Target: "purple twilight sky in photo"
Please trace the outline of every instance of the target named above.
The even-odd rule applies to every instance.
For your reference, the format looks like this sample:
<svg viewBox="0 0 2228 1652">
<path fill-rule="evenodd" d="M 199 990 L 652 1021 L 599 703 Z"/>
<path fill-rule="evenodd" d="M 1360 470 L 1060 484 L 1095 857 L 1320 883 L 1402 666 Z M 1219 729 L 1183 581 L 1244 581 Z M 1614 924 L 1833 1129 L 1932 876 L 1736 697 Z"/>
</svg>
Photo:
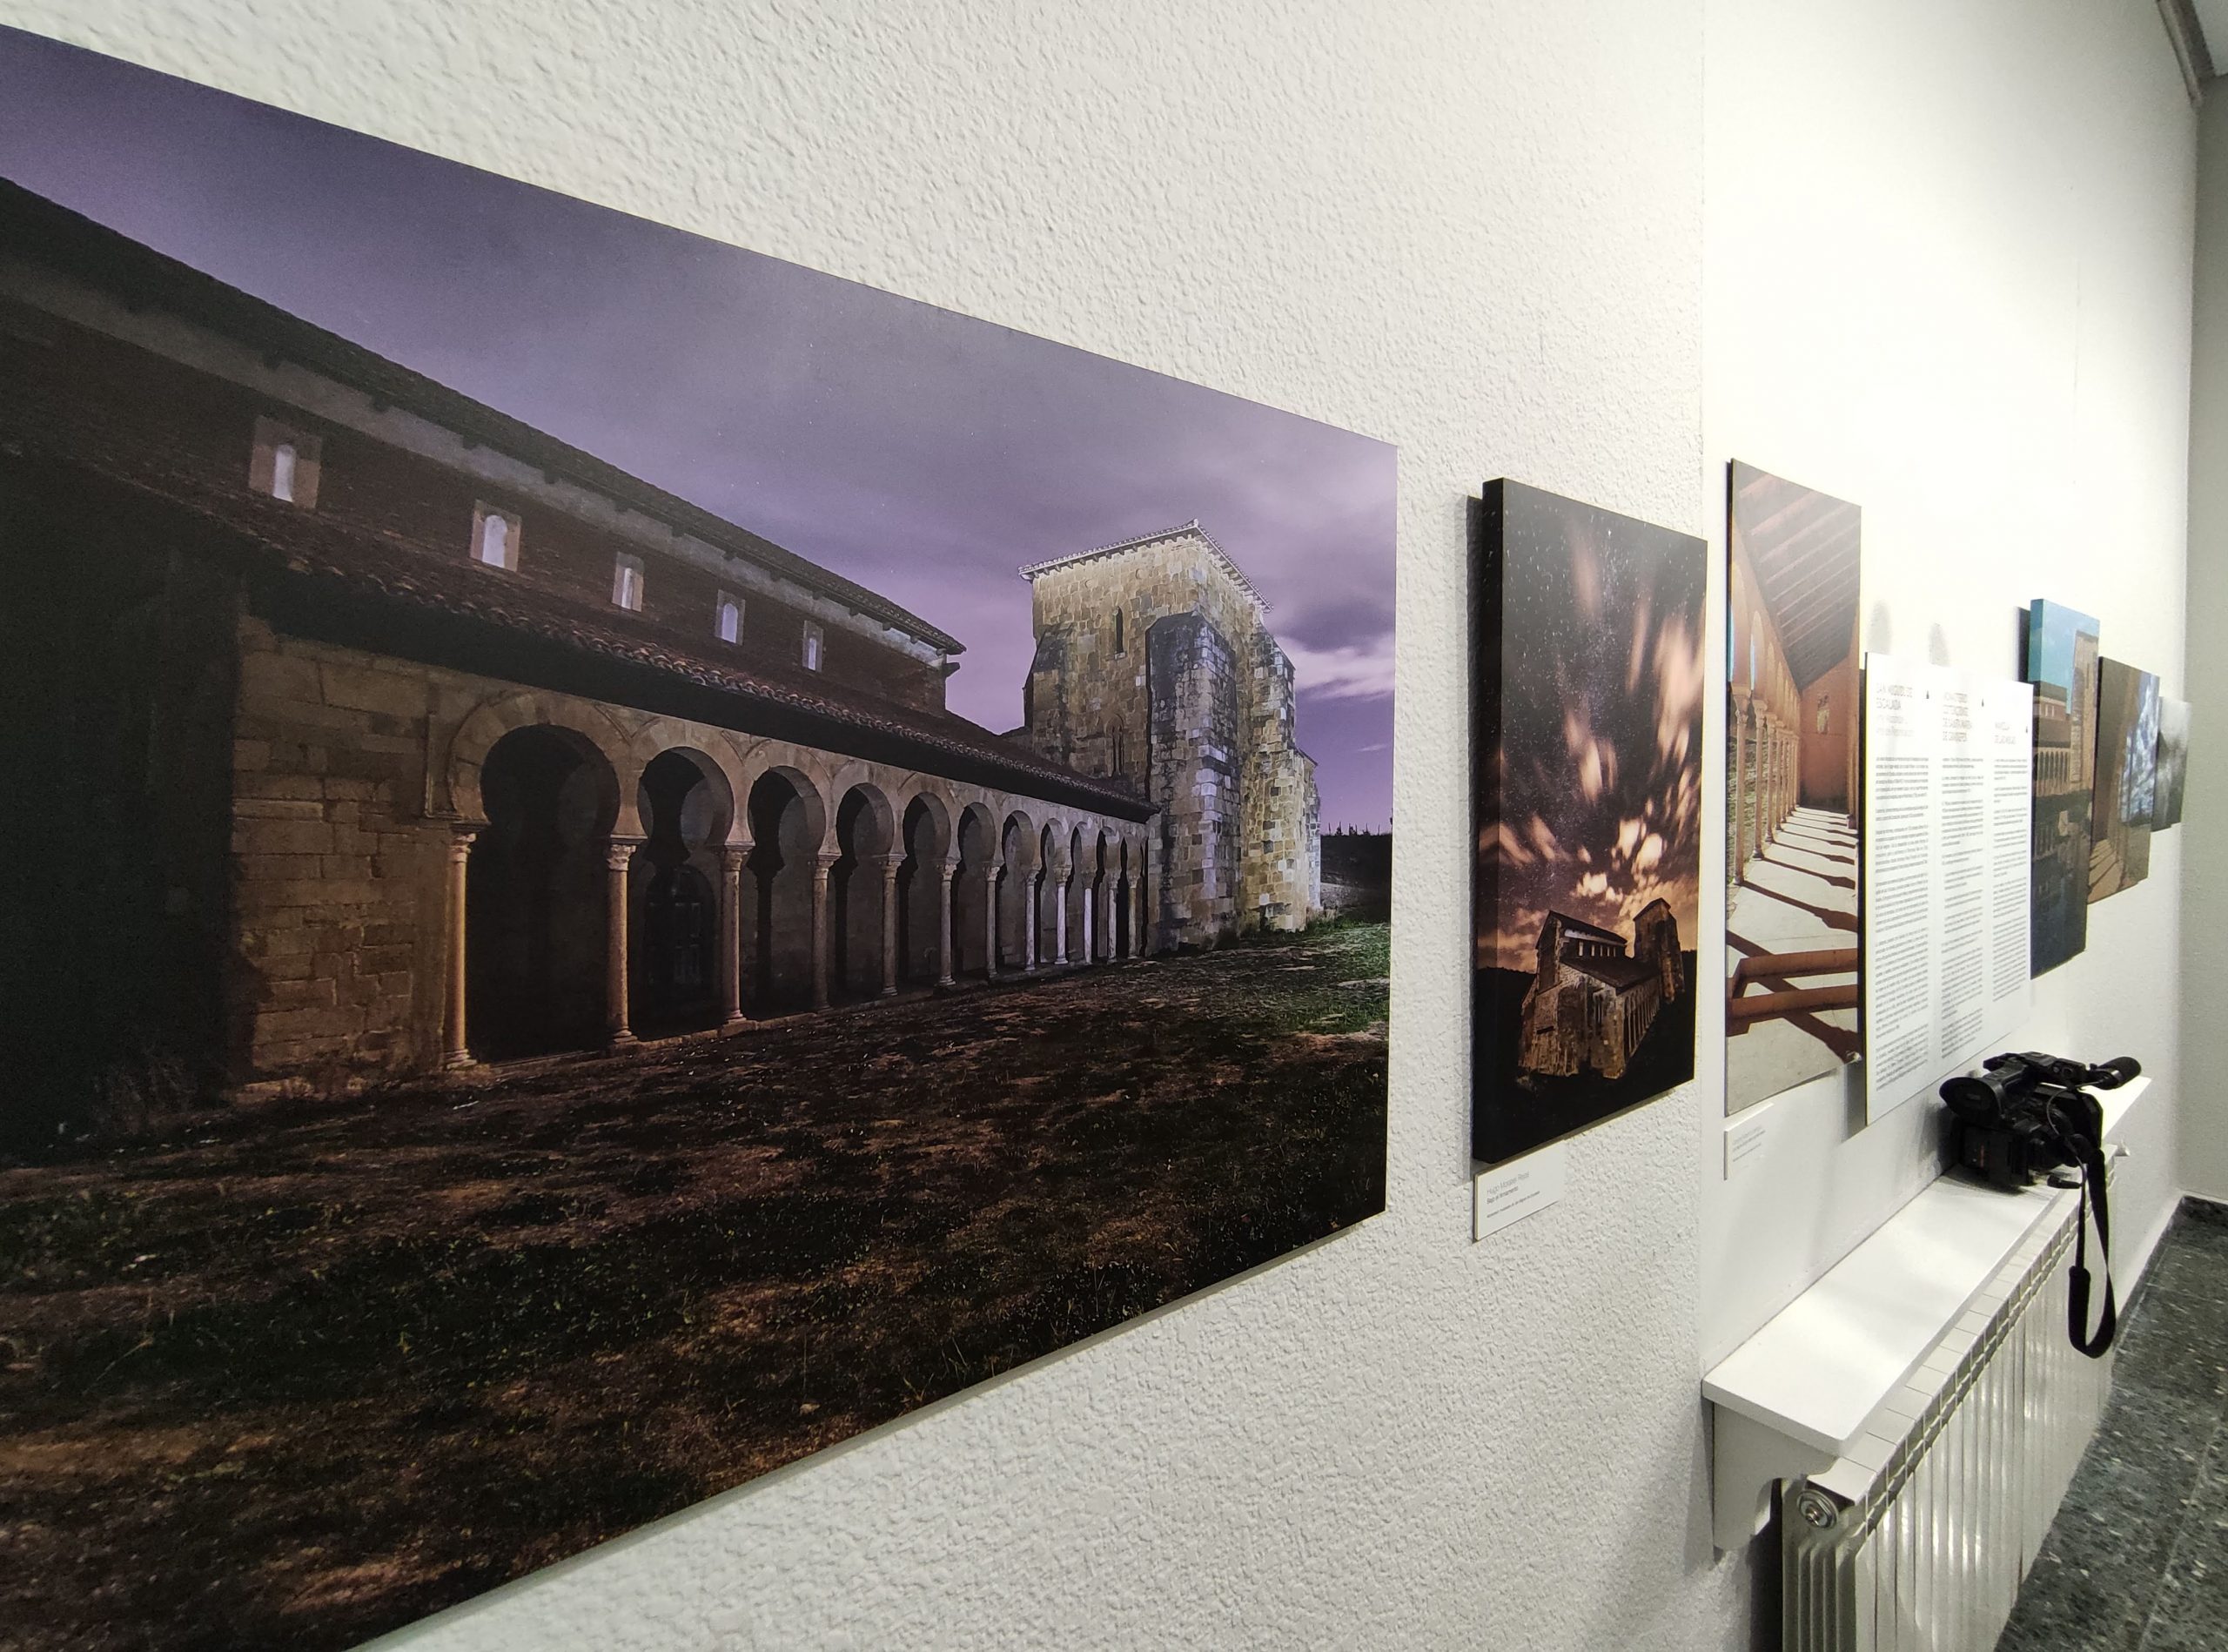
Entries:
<svg viewBox="0 0 2228 1652">
<path fill-rule="evenodd" d="M 1031 641 L 1024 564 L 1198 520 L 1257 584 L 1297 672 L 1299 743 L 1317 760 L 1324 826 L 1386 827 L 1391 811 L 1395 453 L 1387 444 L 13 30 L 0 30 L 0 175 L 532 424 L 889 596 L 967 643 L 950 688 L 952 709 L 997 730 L 1017 726 Z"/>
</svg>

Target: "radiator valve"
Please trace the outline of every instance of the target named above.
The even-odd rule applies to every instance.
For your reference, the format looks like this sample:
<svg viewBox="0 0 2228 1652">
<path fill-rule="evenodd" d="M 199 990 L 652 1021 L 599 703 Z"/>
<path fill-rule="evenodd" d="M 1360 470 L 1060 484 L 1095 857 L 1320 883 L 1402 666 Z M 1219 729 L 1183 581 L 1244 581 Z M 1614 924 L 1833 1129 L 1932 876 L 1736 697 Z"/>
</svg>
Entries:
<svg viewBox="0 0 2228 1652">
<path fill-rule="evenodd" d="M 1837 1523 L 1840 1506 L 1831 1495 L 1815 1487 L 1805 1486 L 1798 1494 L 1795 1501 L 1797 1512 L 1807 1523 L 1820 1530 L 1829 1530 Z"/>
</svg>

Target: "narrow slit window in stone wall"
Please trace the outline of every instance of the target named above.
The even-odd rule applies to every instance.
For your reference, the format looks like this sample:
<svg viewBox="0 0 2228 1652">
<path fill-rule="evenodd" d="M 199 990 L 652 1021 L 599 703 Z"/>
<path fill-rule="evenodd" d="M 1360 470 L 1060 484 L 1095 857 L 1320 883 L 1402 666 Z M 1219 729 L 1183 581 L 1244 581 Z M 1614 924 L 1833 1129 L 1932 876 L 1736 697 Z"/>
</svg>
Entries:
<svg viewBox="0 0 2228 1652">
<path fill-rule="evenodd" d="M 643 567 L 640 558 L 621 553 L 615 559 L 612 601 L 615 605 L 630 611 L 639 612 L 642 608 L 644 588 Z"/>
<path fill-rule="evenodd" d="M 314 507 L 318 486 L 321 444 L 319 439 L 270 418 L 259 416 L 255 422 L 248 480 L 251 490 L 304 508 Z"/>
<path fill-rule="evenodd" d="M 476 507 L 473 542 L 473 559 L 484 565 L 508 570 L 517 567 L 520 537 L 520 520 L 511 514 L 483 504 Z"/>
</svg>

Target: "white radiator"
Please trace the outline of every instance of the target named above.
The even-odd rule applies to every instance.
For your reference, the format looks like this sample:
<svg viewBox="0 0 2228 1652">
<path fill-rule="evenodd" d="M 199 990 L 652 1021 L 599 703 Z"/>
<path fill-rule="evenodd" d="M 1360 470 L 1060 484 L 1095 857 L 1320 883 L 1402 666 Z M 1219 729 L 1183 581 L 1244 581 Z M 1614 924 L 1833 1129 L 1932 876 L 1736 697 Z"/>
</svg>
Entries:
<svg viewBox="0 0 2228 1652">
<path fill-rule="evenodd" d="M 2046 1223 L 2010 1257 L 1976 1303 L 1900 1392 L 1880 1408 L 1853 1451 L 1818 1474 L 1782 1484 L 1783 1643 L 1786 1652 L 1984 1652 L 1993 1646 L 2100 1416 L 2109 1391 L 2111 1360 L 2090 1360 L 2070 1347 L 2067 1333 L 2067 1270 L 2074 1232 L 2072 1219 Z"/>
</svg>

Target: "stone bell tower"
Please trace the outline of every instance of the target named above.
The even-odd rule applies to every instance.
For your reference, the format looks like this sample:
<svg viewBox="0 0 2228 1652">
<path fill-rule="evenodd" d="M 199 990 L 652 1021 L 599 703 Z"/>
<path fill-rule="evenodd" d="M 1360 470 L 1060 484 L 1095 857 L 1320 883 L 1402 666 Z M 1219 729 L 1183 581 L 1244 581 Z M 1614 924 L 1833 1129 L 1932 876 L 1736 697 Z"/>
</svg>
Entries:
<svg viewBox="0 0 2228 1652">
<path fill-rule="evenodd" d="M 1292 666 L 1265 623 L 1265 605 L 1238 565 L 1197 522 L 1023 568 L 1031 585 L 1036 652 L 1024 692 L 1027 742 L 1038 751 L 1084 773 L 1128 782 L 1158 807 L 1146 880 L 1151 948 L 1205 945 L 1250 929 L 1300 930 L 1321 910 L 1319 805 L 1313 762 L 1294 743 Z"/>
</svg>

